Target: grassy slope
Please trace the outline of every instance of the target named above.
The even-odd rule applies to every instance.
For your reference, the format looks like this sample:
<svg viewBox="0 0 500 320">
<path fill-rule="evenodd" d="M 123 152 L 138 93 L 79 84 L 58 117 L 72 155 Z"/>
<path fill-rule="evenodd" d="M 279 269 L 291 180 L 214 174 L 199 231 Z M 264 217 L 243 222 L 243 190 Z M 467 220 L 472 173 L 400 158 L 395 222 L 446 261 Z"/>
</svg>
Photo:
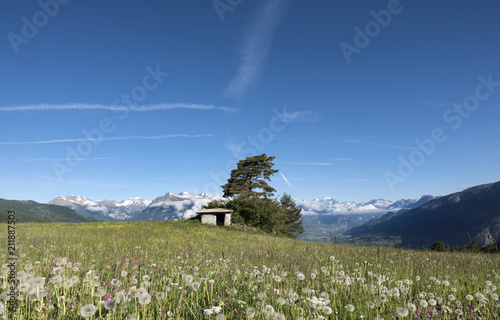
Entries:
<svg viewBox="0 0 500 320">
<path fill-rule="evenodd" d="M 47 219 L 36 215 L 30 212 L 17 207 L 14 207 L 10 205 L 5 205 L 2 200 L 0 204 L 0 223 L 4 223 L 7 222 L 8 218 L 8 211 L 14 210 L 15 211 L 16 223 L 19 222 L 48 222 L 48 220 Z"/>
<path fill-rule="evenodd" d="M 126 290 L 134 285 L 129 281 L 133 278 L 139 279 L 138 288 L 145 274 L 150 277 L 149 284 L 153 301 L 145 308 L 136 309 L 137 300 L 129 302 L 128 313 L 139 310 L 141 317 L 157 318 L 159 310 L 167 310 L 184 319 L 205 319 L 203 309 L 224 303 L 224 313 L 228 319 L 240 319 L 236 312 L 244 312 L 248 306 L 257 306 L 256 293 L 267 293 L 262 303 L 271 305 L 291 319 L 298 319 L 299 308 L 304 308 L 307 319 L 312 319 L 313 313 L 307 304 L 312 295 L 318 296 L 322 292 L 329 292 L 331 309 L 338 312 L 337 319 L 361 318 L 371 319 L 381 316 L 387 319 L 393 318 L 397 307 L 405 306 L 408 301 L 418 302 L 415 296 L 422 292 L 433 292 L 439 297 L 447 297 L 451 287 L 457 288 L 456 297 L 465 302 L 465 294 L 483 290 L 486 280 L 490 280 L 500 288 L 500 279 L 494 275 L 500 273 L 500 256 L 407 251 L 400 249 L 348 246 L 309 242 L 277 237 L 256 232 L 245 232 L 240 229 L 201 225 L 196 221 L 169 221 L 165 222 L 141 222 L 62 224 L 22 224 L 15 231 L 20 251 L 27 256 L 17 261 L 24 266 L 35 265 L 34 276 L 46 277 L 49 284 L 54 275 L 48 270 L 59 258 L 66 257 L 68 262 L 80 265 L 76 273 L 67 268 L 66 274 L 80 276 L 80 283 L 64 293 L 69 297 L 78 296 L 76 307 L 67 307 L 68 316 L 78 318 L 80 308 L 87 303 L 98 305 L 98 299 L 87 295 L 83 279 L 89 270 L 95 270 L 108 287 L 111 278 L 121 279 Z M 377 279 L 369 274 L 385 274 L 389 280 L 381 281 L 389 290 L 395 286 L 395 281 L 408 279 L 415 281 L 408 292 L 397 299 L 392 298 L 378 310 L 369 308 L 367 302 L 376 302 L 379 292 L 371 293 L 356 283 L 355 279 L 360 279 L 369 285 L 377 284 Z M 213 289 L 206 283 L 194 294 L 181 274 L 192 274 L 196 282 L 206 278 L 214 280 Z M 274 289 L 281 291 L 280 297 L 287 297 L 285 292 L 292 290 L 300 296 L 299 301 L 291 306 L 279 306 Z M 248 275 L 257 268 L 261 273 L 269 267 L 269 273 L 263 273 L 263 283 Z M 450 288 L 433 282 L 431 277 L 451 282 Z M 168 291 L 163 300 L 154 299 L 154 293 Z M 484 310 L 483 319 L 495 319 L 489 310 Z M 272 275 L 282 275 L 282 271 L 288 273 L 279 283 Z M 344 308 L 349 304 L 356 306 L 352 315 Z M 296 272 L 305 274 L 305 280 L 298 280 Z M 46 311 L 48 318 L 56 318 L 54 312 Z M 0 233 L 0 241 L 6 242 L 6 235 Z M 305 289 L 313 289 L 316 293 L 304 293 Z M 237 300 L 246 302 L 245 306 L 238 306 Z M 115 294 L 117 290 L 108 289 L 108 294 Z M 233 298 L 230 292 L 234 288 L 237 292 Z M 198 310 L 192 310 L 191 305 L 200 306 Z M 265 319 L 261 312 L 256 319 Z M 311 273 L 317 273 L 316 279 L 311 278 Z M 348 275 L 352 284 L 346 285 Z M 127 276 L 122 276 L 121 271 L 127 271 Z M 342 271 L 342 277 L 336 271 Z M 418 275 L 422 280 L 416 281 Z"/>
<path fill-rule="evenodd" d="M 0 222 L 4 222 L 7 221 L 7 212 L 10 210 L 15 210 L 16 222 L 87 222 L 98 221 L 95 219 L 81 216 L 71 209 L 63 206 L 43 204 L 32 201 L 21 201 L 0 199 Z"/>
</svg>

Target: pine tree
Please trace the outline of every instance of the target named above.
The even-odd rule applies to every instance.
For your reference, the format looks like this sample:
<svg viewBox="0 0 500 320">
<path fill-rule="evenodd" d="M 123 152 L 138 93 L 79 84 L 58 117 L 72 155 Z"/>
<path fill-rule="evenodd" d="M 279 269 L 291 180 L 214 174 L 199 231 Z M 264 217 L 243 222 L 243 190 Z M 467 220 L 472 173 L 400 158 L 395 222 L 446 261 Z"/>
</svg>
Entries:
<svg viewBox="0 0 500 320">
<path fill-rule="evenodd" d="M 285 218 L 285 233 L 290 236 L 297 236 L 303 233 L 304 229 L 302 225 L 301 214 L 302 209 L 298 207 L 294 201 L 291 196 L 285 193 L 280 200 L 280 204 L 284 214 Z"/>
<path fill-rule="evenodd" d="M 291 196 L 285 193 L 279 200 L 272 198 L 273 194 L 276 190 L 266 183 L 271 180 L 271 176 L 279 171 L 272 168 L 275 157 L 262 154 L 263 155 L 253 156 L 239 161 L 236 169 L 232 170 L 231 175 L 226 184 L 222 186 L 224 193 L 225 200 L 214 200 L 206 206 L 210 208 L 222 207 L 234 210 L 233 215 L 233 222 L 254 226 L 266 232 L 280 234 L 292 237 L 296 237 L 305 231 L 302 225 L 301 214 L 302 209 L 297 207 Z"/>
<path fill-rule="evenodd" d="M 278 170 L 272 169 L 274 157 L 272 156 L 268 157 L 265 153 L 257 156 L 248 157 L 238 162 L 237 168 L 231 171 L 231 175 L 226 184 L 222 186 L 224 193 L 224 197 L 231 197 L 244 194 L 250 197 L 262 197 L 266 198 L 271 197 L 276 190 L 270 186 L 266 181 L 270 181 L 272 175 L 278 172 Z"/>
</svg>

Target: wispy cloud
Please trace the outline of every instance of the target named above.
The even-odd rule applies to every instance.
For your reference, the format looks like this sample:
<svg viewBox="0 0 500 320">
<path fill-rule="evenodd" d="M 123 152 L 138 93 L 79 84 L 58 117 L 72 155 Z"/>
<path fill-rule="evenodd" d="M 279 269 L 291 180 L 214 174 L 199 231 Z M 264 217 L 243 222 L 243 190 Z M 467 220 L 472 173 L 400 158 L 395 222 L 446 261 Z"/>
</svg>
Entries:
<svg viewBox="0 0 500 320">
<path fill-rule="evenodd" d="M 92 104 L 78 103 L 69 103 L 67 104 L 41 104 L 25 105 L 5 107 L 0 107 L 1 112 L 37 111 L 66 110 L 94 110 L 101 109 L 115 111 L 122 111 L 143 112 L 163 110 L 183 109 L 200 110 L 219 110 L 227 112 L 232 112 L 238 110 L 233 108 L 223 107 L 211 105 L 199 104 L 177 103 L 166 104 L 142 105 L 137 106 L 113 105 Z"/>
<path fill-rule="evenodd" d="M 289 182 L 289 181 L 282 172 L 279 172 L 285 182 L 288 186 L 293 186 L 293 184 Z"/>
<path fill-rule="evenodd" d="M 241 158 L 240 154 L 245 144 L 238 144 L 234 143 L 231 137 L 227 137 L 229 138 L 225 141 L 225 146 L 232 154 L 236 159 Z"/>
<path fill-rule="evenodd" d="M 282 114 L 283 118 L 289 121 L 293 122 L 312 123 L 317 122 L 319 121 L 321 116 L 320 112 L 308 110 L 300 111 L 288 112 L 285 107 L 283 112 Z"/>
<path fill-rule="evenodd" d="M 169 135 L 147 136 L 131 136 L 111 137 L 96 139 L 79 138 L 71 139 L 50 140 L 38 141 L 29 141 L 7 142 L 0 142 L 0 145 L 16 145 L 39 144 L 63 143 L 68 142 L 91 141 L 103 141 L 124 140 L 139 139 L 154 140 L 158 139 L 181 138 L 202 138 L 215 136 L 212 134 L 197 135 L 181 134 L 175 134 L 173 135 Z"/>
<path fill-rule="evenodd" d="M 65 161 L 68 159 L 66 158 L 27 158 L 25 159 L 0 159 L 0 161 L 6 161 L 33 162 L 53 161 Z M 118 160 L 118 158 L 110 158 L 98 157 L 94 157 L 92 158 L 85 158 L 85 160 Z"/>
<path fill-rule="evenodd" d="M 249 86 L 257 81 L 262 68 L 262 64 L 268 55 L 271 49 L 274 32 L 285 15 L 291 3 L 291 0 L 266 0 L 258 7 L 255 16 L 246 27 L 241 53 L 242 55 L 238 73 L 225 89 L 224 95 L 228 97 L 237 98 L 245 94 Z"/>
</svg>

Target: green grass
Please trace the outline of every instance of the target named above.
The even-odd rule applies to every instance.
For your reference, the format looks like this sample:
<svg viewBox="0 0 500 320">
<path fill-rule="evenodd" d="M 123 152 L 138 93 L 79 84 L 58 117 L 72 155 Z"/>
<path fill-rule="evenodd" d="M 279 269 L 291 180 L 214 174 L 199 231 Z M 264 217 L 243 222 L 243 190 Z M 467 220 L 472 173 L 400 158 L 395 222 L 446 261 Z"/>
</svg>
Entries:
<svg viewBox="0 0 500 320">
<path fill-rule="evenodd" d="M 19 307 L 13 312 L 6 309 L 2 313 L 10 318 L 22 315 L 26 319 L 83 319 L 81 314 L 83 306 L 92 305 L 97 308 L 88 319 L 247 319 L 255 307 L 255 319 L 362 319 L 400 319 L 396 312 L 409 312 L 405 319 L 420 319 L 434 311 L 436 319 L 456 319 L 456 313 L 463 313 L 461 318 L 499 319 L 500 304 L 496 287 L 500 285 L 500 255 L 421 252 L 386 248 L 345 246 L 301 241 L 232 228 L 200 225 L 198 221 L 175 221 L 168 222 L 83 223 L 77 224 L 23 224 L 16 226 L 18 264 L 17 269 L 20 282 Z M 5 243 L 1 252 L 3 260 L 8 262 L 6 226 L 0 240 Z M 7 299 L 6 273 L 3 273 L 1 298 Z M 115 305 L 111 301 L 121 297 L 126 299 Z M 414 307 L 419 310 L 421 316 L 417 317 Z M 439 302 L 440 310 L 432 303 Z M 444 313 L 447 307 L 452 313 Z M 470 293 L 472 300 L 466 300 Z"/>
</svg>

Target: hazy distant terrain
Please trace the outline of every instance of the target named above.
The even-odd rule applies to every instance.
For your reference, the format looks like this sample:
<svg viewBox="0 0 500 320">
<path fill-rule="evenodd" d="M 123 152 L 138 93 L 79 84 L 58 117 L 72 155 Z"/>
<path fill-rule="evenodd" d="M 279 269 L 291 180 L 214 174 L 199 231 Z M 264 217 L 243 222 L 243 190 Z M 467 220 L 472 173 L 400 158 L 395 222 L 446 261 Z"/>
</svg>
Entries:
<svg viewBox="0 0 500 320">
<path fill-rule="evenodd" d="M 432 200 L 425 204 L 414 209 L 388 213 L 365 224 L 354 228 L 347 232 L 352 242 L 359 243 L 393 245 L 417 248 L 429 247 L 434 241 L 443 241 L 451 246 L 460 245 L 467 245 L 475 240 L 481 247 L 500 241 L 500 182 L 490 184 L 480 185 L 468 189 Z"/>
<path fill-rule="evenodd" d="M 299 238 L 304 240 L 324 242 L 342 242 L 345 238 L 344 233 L 353 228 L 365 224 L 374 218 L 379 217 L 391 210 L 400 210 L 406 208 L 415 208 L 435 198 L 426 194 L 419 199 L 402 199 L 395 202 L 381 199 L 376 199 L 365 203 L 347 202 L 341 202 L 331 198 L 315 199 L 311 201 L 301 200 L 297 200 L 298 205 L 303 208 L 303 223 L 305 231 Z"/>
</svg>

